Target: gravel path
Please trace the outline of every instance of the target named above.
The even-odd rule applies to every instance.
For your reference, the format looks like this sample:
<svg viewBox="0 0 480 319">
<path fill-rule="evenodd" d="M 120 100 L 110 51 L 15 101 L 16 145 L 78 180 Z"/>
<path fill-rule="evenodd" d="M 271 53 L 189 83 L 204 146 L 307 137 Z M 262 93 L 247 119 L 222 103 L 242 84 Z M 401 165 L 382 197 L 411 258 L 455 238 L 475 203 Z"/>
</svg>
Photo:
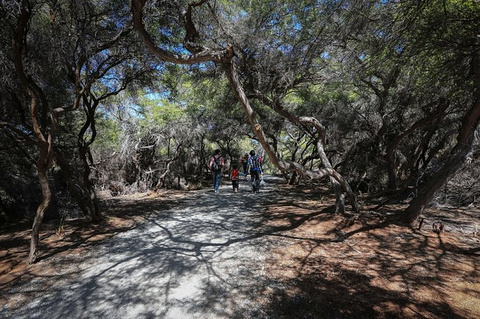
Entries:
<svg viewBox="0 0 480 319">
<path fill-rule="evenodd" d="M 11 289 L 12 293 L 38 294 L 38 297 L 20 309 L 14 310 L 4 306 L 0 310 L 0 318 L 250 318 L 262 317 L 259 305 L 263 300 L 262 292 L 269 287 L 274 288 L 275 283 L 270 281 L 263 265 L 268 251 L 282 243 L 264 228 L 265 223 L 262 211 L 264 202 L 275 200 L 275 190 L 273 180 L 267 178 L 267 185 L 258 195 L 248 192 L 248 183 L 242 181 L 239 194 L 233 194 L 230 183 L 223 183 L 218 195 L 209 189 L 192 192 L 189 196 L 178 201 L 172 209 L 162 210 L 152 206 L 152 211 L 147 212 L 146 222 L 134 229 L 117 235 L 87 253 L 82 262 L 78 263 L 78 256 L 69 256 L 41 262 L 55 262 L 58 267 L 58 274 L 53 277 L 38 277 L 34 280 Z M 49 288 L 43 288 L 48 280 Z"/>
</svg>

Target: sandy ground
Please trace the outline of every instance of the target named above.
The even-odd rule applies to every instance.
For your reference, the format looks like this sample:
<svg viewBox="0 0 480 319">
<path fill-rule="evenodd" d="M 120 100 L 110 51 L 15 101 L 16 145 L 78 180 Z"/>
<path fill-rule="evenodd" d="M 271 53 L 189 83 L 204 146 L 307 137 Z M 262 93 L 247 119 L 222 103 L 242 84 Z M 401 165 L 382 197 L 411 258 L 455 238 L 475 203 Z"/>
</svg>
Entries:
<svg viewBox="0 0 480 319">
<path fill-rule="evenodd" d="M 47 228 L 42 237 L 44 255 L 37 264 L 26 266 L 18 260 L 26 256 L 28 247 L 28 232 L 15 231 L 0 237 L 2 247 L 0 275 L 0 318 L 480 318 L 479 241 L 475 233 L 480 215 L 478 208 L 467 210 L 431 210 L 422 229 L 393 223 L 387 218 L 402 207 L 386 207 L 372 213 L 366 205 L 359 217 L 332 215 L 333 194 L 283 186 L 280 180 L 270 178 L 260 194 L 250 194 L 246 181 L 242 183 L 238 194 L 233 194 L 230 185 L 223 184 L 218 195 L 209 189 L 187 192 L 171 192 L 111 198 L 106 201 L 108 218 L 105 225 L 83 228 L 66 225 L 60 233 L 58 226 Z M 439 220 L 446 225 L 445 232 L 438 234 L 432 231 L 431 222 Z"/>
<path fill-rule="evenodd" d="M 278 243 L 273 237 L 261 233 L 262 215 L 258 213 L 262 206 L 262 202 L 273 189 L 267 186 L 260 195 L 248 193 L 246 182 L 241 185 L 240 193 L 233 194 L 229 185 L 223 185 L 217 195 L 209 189 L 191 192 L 187 198 L 167 198 L 170 208 L 166 208 L 165 202 L 152 200 L 148 197 L 131 203 L 130 210 L 142 209 L 145 220 L 138 225 L 82 252 L 50 257 L 39 262 L 35 267 L 41 269 L 43 264 L 54 265 L 55 272 L 37 276 L 25 282 L 21 280 L 8 289 L 9 299 L 0 309 L 0 317 L 5 318 L 232 318 L 254 310 L 258 293 L 258 283 L 269 281 L 264 265 L 265 252 Z M 118 209 L 117 199 L 111 199 L 110 205 Z M 123 205 L 129 203 L 123 198 Z"/>
</svg>

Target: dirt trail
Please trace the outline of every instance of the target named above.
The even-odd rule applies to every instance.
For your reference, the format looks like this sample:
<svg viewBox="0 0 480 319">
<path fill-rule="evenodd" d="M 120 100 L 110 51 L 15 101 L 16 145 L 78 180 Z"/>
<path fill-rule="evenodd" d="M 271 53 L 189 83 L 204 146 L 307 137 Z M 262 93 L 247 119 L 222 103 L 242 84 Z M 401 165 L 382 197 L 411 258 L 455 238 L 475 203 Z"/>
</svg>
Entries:
<svg viewBox="0 0 480 319">
<path fill-rule="evenodd" d="M 365 204 L 361 216 L 339 216 L 332 213 L 333 195 L 327 188 L 322 191 L 299 187 L 285 187 L 279 179 L 270 177 L 259 195 L 250 193 L 247 182 L 242 182 L 239 194 L 233 194 L 230 185 L 223 184 L 218 195 L 210 189 L 187 192 L 172 192 L 151 196 L 112 198 L 108 200 L 107 226 L 66 229 L 61 242 L 53 229 L 43 235 L 43 243 L 55 248 L 43 249 L 44 257 L 39 263 L 23 268 L 14 264 L 15 256 L 26 256 L 27 250 L 18 248 L 28 246 L 28 233 L 13 232 L 9 235 L 0 235 L 0 247 L 6 248 L 0 256 L 5 267 L 0 268 L 0 318 L 276 318 L 480 318 L 480 241 L 475 233 L 479 226 L 480 210 L 476 207 L 461 209 L 432 208 L 426 214 L 423 229 L 397 224 L 389 219 L 405 207 L 392 205 L 373 212 Z M 445 223 L 445 232 L 438 234 L 431 231 L 432 220 Z"/>
<path fill-rule="evenodd" d="M 183 199 L 170 199 L 169 208 L 165 210 L 165 203 L 147 198 L 126 203 L 130 210 L 141 209 L 146 220 L 137 227 L 119 234 L 79 256 L 68 255 L 46 259 L 38 263 L 55 263 L 56 273 L 11 287 L 8 292 L 11 298 L 19 298 L 23 295 L 29 295 L 31 300 L 16 310 L 14 299 L 0 309 L 0 318 L 13 318 L 232 318 L 248 312 L 253 313 L 264 283 L 269 280 L 264 268 L 265 252 L 280 243 L 275 237 L 263 233 L 264 216 L 260 213 L 264 206 L 263 202 L 275 195 L 273 187 L 269 185 L 258 194 L 247 192 L 247 182 L 243 182 L 239 193 L 233 194 L 229 185 L 223 185 L 217 195 L 209 189 L 191 192 Z M 117 200 L 112 199 L 110 205 L 118 207 Z"/>
</svg>

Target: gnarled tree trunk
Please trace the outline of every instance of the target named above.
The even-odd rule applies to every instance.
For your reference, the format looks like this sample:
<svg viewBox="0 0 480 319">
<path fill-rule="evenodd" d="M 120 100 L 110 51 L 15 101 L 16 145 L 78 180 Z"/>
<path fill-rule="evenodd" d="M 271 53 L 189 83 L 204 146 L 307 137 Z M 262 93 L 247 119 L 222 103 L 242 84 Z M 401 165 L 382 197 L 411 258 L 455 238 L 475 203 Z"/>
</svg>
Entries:
<svg viewBox="0 0 480 319">
<path fill-rule="evenodd" d="M 45 212 L 48 208 L 50 204 L 51 198 L 51 192 L 49 184 L 47 172 L 49 164 L 46 158 L 48 156 L 44 150 L 42 150 L 42 154 L 40 157 L 37 168 L 37 171 L 42 193 L 43 200 L 37 208 L 32 228 L 29 257 L 28 258 L 28 263 L 33 264 L 37 259 L 38 253 L 39 235 L 40 229 L 44 216 Z M 46 145 L 42 147 L 49 147 Z"/>
<path fill-rule="evenodd" d="M 37 118 L 39 113 L 46 114 L 48 106 L 46 101 L 38 93 L 41 89 L 28 79 L 24 72 L 24 68 L 22 59 L 23 57 L 24 42 L 31 14 L 31 9 L 26 1 L 23 1 L 12 42 L 13 59 L 16 75 L 22 88 L 30 100 L 30 114 L 34 133 L 40 146 L 40 152 L 39 159 L 37 163 L 37 171 L 42 193 L 42 200 L 37 209 L 32 228 L 29 257 L 27 262 L 32 263 L 36 261 L 38 253 L 39 232 L 44 216 L 45 212 L 49 207 L 51 199 L 51 192 L 48 179 L 48 169 L 51 165 L 53 157 L 53 139 L 56 129 L 56 120 L 54 114 L 50 113 L 50 121 L 51 125 L 49 134 L 44 134 Z M 38 111 L 41 107 L 41 112 Z"/>
<path fill-rule="evenodd" d="M 448 178 L 456 172 L 465 161 L 468 154 L 471 150 L 474 141 L 475 133 L 480 121 L 480 52 L 477 51 L 472 54 L 471 66 L 474 73 L 474 78 L 476 89 L 476 99 L 470 108 L 466 113 L 463 119 L 457 138 L 457 143 L 446 160 L 443 165 L 429 181 L 420 191 L 418 197 L 414 198 L 405 212 L 403 218 L 405 222 L 410 223 L 416 220 L 422 212 L 427 204 L 431 201 L 435 193 L 444 185 Z"/>
<path fill-rule="evenodd" d="M 310 179 L 320 179 L 328 176 L 338 182 L 349 197 L 352 207 L 355 212 L 359 212 L 359 207 L 354 194 L 349 185 L 341 175 L 332 168 L 328 167 L 315 171 L 309 170 L 299 164 L 294 162 L 284 161 L 279 160 L 274 151 L 269 144 L 261 126 L 256 119 L 252 108 L 238 79 L 238 75 L 236 71 L 236 67 L 232 51 L 231 56 L 227 54 L 223 62 L 224 68 L 228 78 L 238 100 L 241 104 L 257 138 L 266 152 L 270 160 L 277 168 L 283 172 L 295 172 Z M 327 157 L 326 163 L 330 164 Z"/>
<path fill-rule="evenodd" d="M 410 223 L 416 220 L 422 212 L 427 204 L 431 201 L 435 193 L 444 185 L 448 178 L 454 174 L 461 166 L 464 162 L 473 145 L 475 131 L 480 121 L 480 99 L 478 99 L 470 109 L 465 116 L 459 133 L 457 137 L 457 143 L 448 159 L 444 163 L 442 167 L 420 191 L 418 196 L 412 200 L 409 206 L 404 213 L 403 220 L 408 223 Z"/>
<path fill-rule="evenodd" d="M 335 179 L 342 187 L 344 191 L 348 194 L 352 207 L 355 212 L 359 211 L 358 203 L 349 185 L 338 172 L 331 168 L 325 168 L 318 171 L 307 170 L 301 165 L 297 163 L 282 161 L 278 159 L 273 149 L 268 142 L 265 133 L 262 128 L 256 117 L 243 88 L 239 80 L 234 57 L 235 56 L 233 46 L 229 45 L 225 50 L 215 50 L 193 45 L 198 35 L 191 19 L 191 7 L 201 5 L 207 1 L 192 2 L 189 6 L 185 17 L 187 33 L 185 37 L 186 48 L 190 50 L 193 54 L 188 56 L 183 56 L 171 53 L 155 45 L 145 28 L 143 24 L 143 8 L 147 0 L 132 0 L 132 9 L 134 20 L 134 26 L 147 48 L 161 60 L 178 64 L 194 64 L 208 61 L 217 63 L 221 63 L 236 97 L 244 111 L 256 137 L 264 149 L 272 164 L 284 173 L 287 172 L 296 172 L 304 177 L 317 179 L 329 176 Z"/>
</svg>

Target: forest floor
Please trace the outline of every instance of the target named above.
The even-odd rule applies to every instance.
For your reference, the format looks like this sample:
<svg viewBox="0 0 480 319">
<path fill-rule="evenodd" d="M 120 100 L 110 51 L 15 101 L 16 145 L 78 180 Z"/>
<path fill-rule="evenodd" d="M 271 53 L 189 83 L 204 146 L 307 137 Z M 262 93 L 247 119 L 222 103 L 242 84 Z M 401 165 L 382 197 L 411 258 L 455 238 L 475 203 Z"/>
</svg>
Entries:
<svg viewBox="0 0 480 319">
<path fill-rule="evenodd" d="M 45 224 L 41 234 L 41 260 L 33 265 L 26 265 L 30 233 L 26 227 L 3 229 L 0 235 L 0 318 L 380 318 L 480 318 L 480 233 L 480 210 L 478 206 L 462 209 L 439 207 L 427 209 L 421 230 L 418 224 L 410 226 L 395 222 L 393 216 L 406 207 L 401 205 L 386 205 L 373 211 L 375 205 L 362 203 L 362 214 L 333 215 L 334 198 L 329 190 L 284 186 L 280 179 L 268 178 L 267 185 L 259 194 L 250 194 L 247 181 L 241 183 L 240 192 L 234 195 L 226 181 L 217 195 L 209 189 L 184 192 L 174 191 L 103 198 L 105 221 L 95 225 L 87 225 L 79 221 L 69 221 L 60 226 L 58 222 Z M 432 224 L 437 221 L 443 222 L 445 229 L 440 233 L 433 232 Z"/>
</svg>

